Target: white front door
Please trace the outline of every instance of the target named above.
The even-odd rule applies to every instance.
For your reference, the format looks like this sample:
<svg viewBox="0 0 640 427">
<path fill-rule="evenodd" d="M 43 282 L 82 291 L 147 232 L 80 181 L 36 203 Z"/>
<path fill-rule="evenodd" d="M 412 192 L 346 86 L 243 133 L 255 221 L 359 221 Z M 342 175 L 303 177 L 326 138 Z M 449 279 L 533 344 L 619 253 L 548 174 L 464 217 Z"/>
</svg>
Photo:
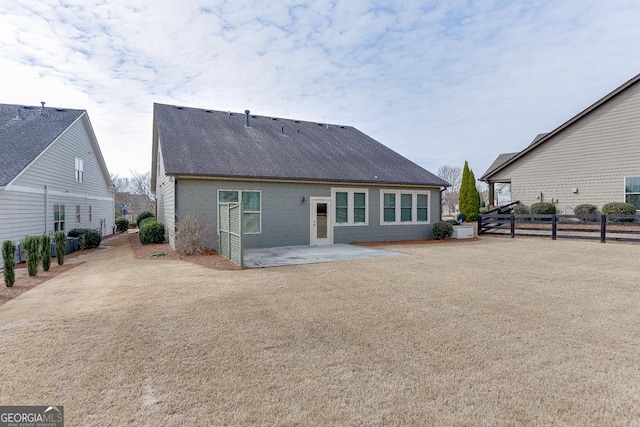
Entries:
<svg viewBox="0 0 640 427">
<path fill-rule="evenodd" d="M 333 232 L 331 211 L 331 198 L 319 197 L 310 197 L 310 222 L 311 226 L 310 235 L 310 245 L 319 245 L 332 244 L 333 240 Z"/>
</svg>

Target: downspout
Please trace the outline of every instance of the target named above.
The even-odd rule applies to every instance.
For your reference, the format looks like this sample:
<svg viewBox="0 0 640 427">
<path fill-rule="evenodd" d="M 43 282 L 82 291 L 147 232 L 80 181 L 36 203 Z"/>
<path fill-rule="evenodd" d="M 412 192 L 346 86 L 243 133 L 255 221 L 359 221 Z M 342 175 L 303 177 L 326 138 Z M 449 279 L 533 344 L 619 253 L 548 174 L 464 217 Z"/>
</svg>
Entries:
<svg viewBox="0 0 640 427">
<path fill-rule="evenodd" d="M 48 232 L 48 226 L 47 222 L 48 214 L 48 186 L 44 184 L 44 230 L 43 234 L 47 234 Z"/>
<path fill-rule="evenodd" d="M 446 187 L 442 187 L 439 193 L 439 204 L 440 208 L 439 211 L 439 221 L 442 221 L 442 194 L 446 189 Z"/>
</svg>

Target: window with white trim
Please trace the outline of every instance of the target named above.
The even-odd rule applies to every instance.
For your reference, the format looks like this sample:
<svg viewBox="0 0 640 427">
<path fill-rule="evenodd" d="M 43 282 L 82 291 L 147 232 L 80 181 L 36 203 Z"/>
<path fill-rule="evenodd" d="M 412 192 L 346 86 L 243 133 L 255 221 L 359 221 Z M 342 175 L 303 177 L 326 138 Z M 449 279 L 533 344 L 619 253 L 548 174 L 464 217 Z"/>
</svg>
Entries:
<svg viewBox="0 0 640 427">
<path fill-rule="evenodd" d="M 82 183 L 83 181 L 84 176 L 83 165 L 83 159 L 76 157 L 75 160 L 75 182 Z"/>
<path fill-rule="evenodd" d="M 335 210 L 335 226 L 356 225 L 368 225 L 368 189 L 344 188 L 332 188 L 332 198 L 334 202 Z"/>
<path fill-rule="evenodd" d="M 243 234 L 257 234 L 261 233 L 261 192 L 253 190 L 218 190 L 218 203 L 237 203 L 242 199 L 243 211 Z"/>
<path fill-rule="evenodd" d="M 625 202 L 635 205 L 637 210 L 640 210 L 640 176 L 636 176 L 634 177 L 625 177 Z"/>
<path fill-rule="evenodd" d="M 381 224 L 422 224 L 429 223 L 429 203 L 430 191 L 389 191 L 381 190 Z"/>
<path fill-rule="evenodd" d="M 54 216 L 54 231 L 65 231 L 65 206 L 63 205 L 54 204 L 53 210 Z"/>
<path fill-rule="evenodd" d="M 81 223 L 81 207 L 80 205 L 76 205 L 76 222 L 77 224 Z"/>
</svg>

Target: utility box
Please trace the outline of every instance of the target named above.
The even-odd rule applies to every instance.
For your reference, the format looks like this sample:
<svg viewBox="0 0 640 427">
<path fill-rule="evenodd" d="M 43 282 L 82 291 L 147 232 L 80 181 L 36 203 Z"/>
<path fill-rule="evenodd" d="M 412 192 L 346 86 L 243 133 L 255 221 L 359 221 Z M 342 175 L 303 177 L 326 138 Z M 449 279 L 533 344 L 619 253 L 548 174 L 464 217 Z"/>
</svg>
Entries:
<svg viewBox="0 0 640 427">
<path fill-rule="evenodd" d="M 473 238 L 473 229 L 474 227 L 470 225 L 460 225 L 456 226 L 453 226 L 453 231 L 452 238 L 455 239 L 468 239 Z"/>
</svg>

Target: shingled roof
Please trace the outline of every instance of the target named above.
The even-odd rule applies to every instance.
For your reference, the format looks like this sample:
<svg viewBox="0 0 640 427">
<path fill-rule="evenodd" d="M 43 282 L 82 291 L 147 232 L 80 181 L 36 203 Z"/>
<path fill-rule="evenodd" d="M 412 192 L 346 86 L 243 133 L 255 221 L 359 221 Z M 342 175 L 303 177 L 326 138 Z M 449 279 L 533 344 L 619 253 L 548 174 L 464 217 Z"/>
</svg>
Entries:
<svg viewBox="0 0 640 427">
<path fill-rule="evenodd" d="M 446 186 L 446 182 L 351 126 L 345 126 L 255 115 L 250 115 L 248 128 L 245 114 L 159 104 L 154 104 L 154 153 L 159 140 L 166 175 L 175 175 L 290 180 Z"/>
<path fill-rule="evenodd" d="M 85 112 L 84 110 L 62 109 L 45 107 L 41 112 L 41 107 L 4 104 L 0 104 L 0 187 L 6 186 L 50 145 L 62 133 Z"/>
</svg>

